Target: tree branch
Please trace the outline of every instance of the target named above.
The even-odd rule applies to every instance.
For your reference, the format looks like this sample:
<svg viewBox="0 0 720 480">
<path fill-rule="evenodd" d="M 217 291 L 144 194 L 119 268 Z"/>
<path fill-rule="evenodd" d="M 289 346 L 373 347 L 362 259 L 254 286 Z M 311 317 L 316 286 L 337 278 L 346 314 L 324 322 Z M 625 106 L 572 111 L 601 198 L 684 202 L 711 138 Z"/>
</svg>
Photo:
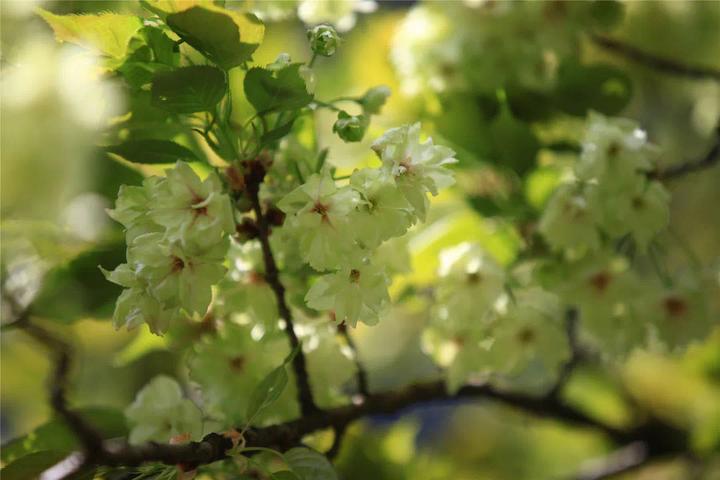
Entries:
<svg viewBox="0 0 720 480">
<path fill-rule="evenodd" d="M 299 444 L 305 435 L 327 428 L 343 428 L 356 420 L 372 415 L 395 414 L 409 407 L 430 402 L 454 399 L 483 399 L 492 400 L 544 418 L 549 418 L 576 425 L 598 429 L 617 443 L 627 443 L 645 434 L 645 430 L 624 431 L 608 426 L 550 396 L 538 397 L 499 391 L 487 385 L 477 386 L 465 386 L 452 396 L 447 392 L 444 382 L 437 381 L 413 385 L 397 391 L 371 394 L 363 404 L 343 406 L 312 414 L 284 423 L 261 428 L 251 428 L 245 434 L 246 446 L 272 448 L 283 451 Z M 132 466 L 148 462 L 160 462 L 168 464 L 181 464 L 195 466 L 225 459 L 225 451 L 232 446 L 230 440 L 218 434 L 210 434 L 200 442 L 193 442 L 183 445 L 175 445 L 152 443 L 136 446 L 108 443 L 100 456 L 95 459 L 99 464 L 113 466 Z"/>
<path fill-rule="evenodd" d="M 652 177 L 659 180 L 669 180 L 684 176 L 684 175 L 712 167 L 720 161 L 720 122 L 716 128 L 716 136 L 715 141 L 704 157 L 697 160 L 693 160 L 668 167 L 653 174 Z"/>
<path fill-rule="evenodd" d="M 258 238 L 261 245 L 265 270 L 265 279 L 273 291 L 278 305 L 278 311 L 285 324 L 285 329 L 292 349 L 299 348 L 300 343 L 294 328 L 292 314 L 285 298 L 285 289 L 279 277 L 279 271 L 269 242 L 270 228 L 267 218 L 264 214 L 259 198 L 259 185 L 264 175 L 264 167 L 254 167 L 262 170 L 262 175 L 255 175 L 247 185 L 248 193 L 256 219 L 258 230 Z M 305 356 L 301 350 L 293 358 L 292 365 L 298 389 L 298 398 L 302 415 L 307 415 L 319 411 L 314 400 L 308 374 Z"/>
<path fill-rule="evenodd" d="M 339 452 L 341 448 L 344 437 L 347 429 L 347 425 L 339 425 L 334 430 L 334 437 L 333 442 L 329 450 L 324 453 L 326 457 L 331 460 L 335 458 Z"/>
<path fill-rule="evenodd" d="M 343 323 L 337 327 L 339 333 L 343 336 L 349 347 L 352 350 L 357 371 L 356 373 L 356 377 L 358 392 L 363 398 L 369 396 L 369 391 L 367 373 L 358 356 L 356 345 L 349 332 L 346 325 Z"/>
<path fill-rule="evenodd" d="M 590 37 L 595 44 L 607 50 L 620 55 L 635 62 L 664 73 L 696 79 L 711 79 L 716 81 L 720 81 L 720 70 L 708 67 L 693 65 L 688 65 L 681 62 L 652 54 L 633 46 L 624 43 L 619 40 L 596 34 L 592 34 Z"/>
</svg>

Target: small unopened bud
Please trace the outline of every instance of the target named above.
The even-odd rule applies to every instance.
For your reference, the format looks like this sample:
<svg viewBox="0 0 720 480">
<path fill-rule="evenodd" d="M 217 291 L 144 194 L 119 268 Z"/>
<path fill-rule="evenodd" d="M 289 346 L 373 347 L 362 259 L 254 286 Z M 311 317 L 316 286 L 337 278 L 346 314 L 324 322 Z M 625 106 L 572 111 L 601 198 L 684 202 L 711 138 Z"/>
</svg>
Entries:
<svg viewBox="0 0 720 480">
<path fill-rule="evenodd" d="M 229 187 L 234 191 L 243 191 L 245 187 L 245 182 L 244 177 L 236 166 L 232 166 L 225 169 L 225 173 Z"/>
<path fill-rule="evenodd" d="M 362 98 L 361 102 L 364 112 L 368 114 L 378 114 L 385 103 L 391 92 L 390 88 L 384 85 L 380 85 L 369 89 Z"/>
<path fill-rule="evenodd" d="M 285 213 L 281 210 L 274 206 L 270 206 L 266 211 L 265 216 L 269 224 L 273 226 L 282 226 L 286 217 Z"/>
<path fill-rule="evenodd" d="M 245 217 L 239 225 L 236 226 L 236 232 L 238 241 L 243 242 L 251 240 L 257 238 L 259 235 L 259 229 L 255 222 L 252 219 Z"/>
<path fill-rule="evenodd" d="M 263 152 L 255 158 L 246 162 L 245 165 L 245 169 L 244 182 L 249 192 L 256 192 L 263 180 L 271 163 L 271 159 L 266 152 Z"/>
<path fill-rule="evenodd" d="M 369 123 L 367 117 L 364 115 L 359 115 L 353 116 L 343 111 L 339 111 L 338 118 L 333 126 L 333 131 L 338 134 L 338 136 L 346 142 L 357 142 L 362 139 Z"/>
<path fill-rule="evenodd" d="M 316 54 L 328 57 L 334 55 L 340 42 L 340 38 L 336 30 L 332 26 L 323 24 L 314 27 L 308 30 L 307 34 L 311 49 Z"/>
</svg>

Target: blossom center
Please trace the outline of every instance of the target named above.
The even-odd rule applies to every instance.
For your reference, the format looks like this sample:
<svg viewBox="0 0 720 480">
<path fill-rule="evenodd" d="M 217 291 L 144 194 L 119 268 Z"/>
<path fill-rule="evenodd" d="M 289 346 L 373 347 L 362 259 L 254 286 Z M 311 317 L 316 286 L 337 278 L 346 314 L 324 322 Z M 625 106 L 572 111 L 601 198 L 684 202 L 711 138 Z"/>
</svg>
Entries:
<svg viewBox="0 0 720 480">
<path fill-rule="evenodd" d="M 665 298 L 663 304 L 664 308 L 669 315 L 673 317 L 680 317 L 684 315 L 687 311 L 688 307 L 687 303 L 681 298 L 674 296 Z"/>
<path fill-rule="evenodd" d="M 603 271 L 598 273 L 594 275 L 590 278 L 589 282 L 599 293 L 603 293 L 607 288 L 612 280 L 612 276 L 608 273 Z"/>
<path fill-rule="evenodd" d="M 330 206 L 322 203 L 318 201 L 318 202 L 315 203 L 313 207 L 312 212 L 319 214 L 321 217 L 323 222 L 329 222 L 328 213 L 330 209 Z"/>
<path fill-rule="evenodd" d="M 173 273 L 176 273 L 183 270 L 185 266 L 185 262 L 180 258 L 176 256 L 172 257 L 171 265 L 171 269 Z"/>
<path fill-rule="evenodd" d="M 349 277 L 351 282 L 354 283 L 358 283 L 360 278 L 360 271 L 356 269 L 351 269 Z"/>
</svg>

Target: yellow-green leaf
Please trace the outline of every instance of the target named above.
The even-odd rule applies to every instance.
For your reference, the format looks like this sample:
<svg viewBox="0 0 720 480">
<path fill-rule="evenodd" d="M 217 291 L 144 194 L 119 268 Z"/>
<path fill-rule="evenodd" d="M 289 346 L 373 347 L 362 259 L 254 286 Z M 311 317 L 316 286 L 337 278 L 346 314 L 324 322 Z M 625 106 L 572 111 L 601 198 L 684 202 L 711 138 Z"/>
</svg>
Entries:
<svg viewBox="0 0 720 480">
<path fill-rule="evenodd" d="M 45 10 L 37 8 L 37 12 L 52 28 L 58 41 L 74 43 L 94 50 L 103 55 L 118 59 L 122 59 L 127 53 L 130 40 L 142 26 L 140 18 L 136 16 L 112 13 L 74 15 L 57 15 Z"/>
</svg>

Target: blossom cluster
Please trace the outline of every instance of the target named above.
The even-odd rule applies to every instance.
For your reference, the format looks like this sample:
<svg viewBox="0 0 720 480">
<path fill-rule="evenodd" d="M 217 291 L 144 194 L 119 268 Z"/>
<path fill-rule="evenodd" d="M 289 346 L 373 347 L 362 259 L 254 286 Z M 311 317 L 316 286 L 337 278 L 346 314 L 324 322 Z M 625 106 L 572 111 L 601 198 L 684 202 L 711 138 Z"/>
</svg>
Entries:
<svg viewBox="0 0 720 480">
<path fill-rule="evenodd" d="M 553 85 L 560 58 L 570 53 L 577 40 L 579 29 L 576 23 L 576 11 L 585 7 L 579 2 L 570 2 L 557 6 L 551 2 L 425 2 L 412 8 L 401 24 L 393 40 L 391 58 L 401 80 L 401 89 L 411 96 L 428 90 L 436 92 L 459 91 L 470 89 L 491 93 L 508 83 L 522 87 L 543 90 Z M 549 21 L 555 25 L 546 26 Z"/>
<path fill-rule="evenodd" d="M 103 270 L 108 280 L 125 288 L 117 301 L 113 318 L 116 328 L 123 326 L 131 328 L 147 322 L 152 332 L 159 334 L 165 332 L 172 321 L 186 315 L 205 315 L 212 297 L 211 286 L 220 281 L 225 273 L 224 263 L 228 247 L 228 234 L 236 230 L 230 200 L 222 190 L 222 185 L 216 173 L 211 173 L 202 181 L 187 163 L 178 162 L 173 169 L 167 170 L 166 177 L 149 177 L 139 186 L 121 186 L 115 209 L 108 212 L 111 217 L 123 225 L 126 231 L 127 261 L 111 272 Z"/>
<path fill-rule="evenodd" d="M 648 178 L 654 167 L 652 159 L 653 148 L 647 141 L 646 134 L 632 120 L 617 118 L 608 118 L 596 113 L 591 113 L 588 120 L 580 158 L 575 167 L 573 181 L 560 186 L 550 200 L 539 223 L 539 230 L 552 247 L 581 254 L 587 251 L 596 251 L 601 247 L 603 236 L 616 239 L 626 236 L 631 237 L 641 250 L 645 250 L 653 238 L 668 225 L 669 217 L 669 194 L 659 182 Z"/>
<path fill-rule="evenodd" d="M 431 139 L 420 142 L 420 124 L 413 124 L 389 130 L 371 146 L 382 162 L 381 168 L 363 168 L 352 173 L 347 185 L 339 186 L 328 170 L 313 175 L 303 184 L 285 196 L 277 205 L 288 215 L 286 226 L 297 240 L 302 258 L 314 269 L 325 273 L 312 285 L 305 298 L 308 306 L 317 310 L 334 312 L 336 320 L 354 327 L 359 320 L 367 324 L 376 323 L 382 310 L 389 300 L 387 289 L 388 279 L 383 267 L 372 260 L 375 250 L 384 242 L 394 237 L 402 236 L 414 223 L 425 219 L 429 203 L 428 194 L 437 195 L 439 190 L 452 184 L 453 178 L 446 166 L 455 162 L 453 151 L 447 147 L 434 145 Z"/>
<path fill-rule="evenodd" d="M 446 380 L 450 389 L 454 390 L 476 376 L 484 378 L 490 375 L 515 379 L 525 374 L 528 369 L 533 369 L 535 379 L 549 378 L 570 355 L 559 297 L 538 287 L 525 287 L 509 290 L 510 274 L 478 245 L 473 243 L 464 243 L 441 252 L 435 306 L 428 326 L 423 335 L 423 347 L 440 366 L 447 368 Z"/>
</svg>

